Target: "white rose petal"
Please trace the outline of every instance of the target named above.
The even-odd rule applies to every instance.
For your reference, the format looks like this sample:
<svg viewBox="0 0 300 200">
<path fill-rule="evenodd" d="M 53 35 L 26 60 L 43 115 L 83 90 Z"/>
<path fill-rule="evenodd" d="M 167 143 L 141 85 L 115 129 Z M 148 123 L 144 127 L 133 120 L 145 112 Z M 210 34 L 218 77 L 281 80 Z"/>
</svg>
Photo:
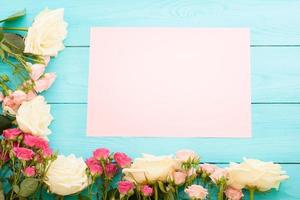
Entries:
<svg viewBox="0 0 300 200">
<path fill-rule="evenodd" d="M 64 196 L 76 193 L 81 191 L 88 186 L 88 178 L 86 174 L 87 165 L 82 158 L 77 158 L 72 154 L 68 156 L 59 155 L 56 160 L 52 162 L 46 175 L 45 183 L 49 186 L 49 190 L 53 193 Z"/>
<path fill-rule="evenodd" d="M 126 168 L 122 170 L 125 175 L 125 179 L 131 181 L 139 183 L 145 183 L 150 182 L 161 181 L 166 182 L 168 178 L 175 170 L 180 169 L 181 165 L 181 162 L 171 156 L 156 156 L 145 154 L 144 154 L 142 158 L 136 158 L 130 168 Z"/>
<path fill-rule="evenodd" d="M 43 96 L 36 96 L 36 97 L 29 101 L 25 102 L 24 101 L 18 110 L 16 116 L 17 123 L 19 127 L 23 132 L 32 134 L 40 137 L 47 138 L 47 137 L 51 132 L 48 127 L 53 119 L 52 115 L 50 113 L 50 105 L 47 104 Z"/>
<path fill-rule="evenodd" d="M 277 189 L 279 188 L 280 182 L 288 178 L 285 171 L 282 171 L 280 164 L 275 164 L 271 162 L 263 162 L 259 160 L 251 159 L 244 159 L 244 161 L 240 164 L 235 163 L 231 163 L 229 168 L 227 169 L 228 173 L 228 184 L 233 187 L 237 189 L 242 189 L 247 187 L 251 187 L 256 188 L 260 191 L 267 191 L 273 188 Z"/>
<path fill-rule="evenodd" d="M 50 10 L 46 8 L 46 9 L 41 12 L 35 19 L 31 27 L 28 29 L 28 33 L 25 39 L 25 48 L 24 53 L 30 53 L 38 55 L 47 56 L 56 56 L 59 51 L 64 49 L 63 41 L 66 37 L 67 33 L 67 23 L 63 20 L 64 14 L 64 9 L 60 9 Z"/>
</svg>

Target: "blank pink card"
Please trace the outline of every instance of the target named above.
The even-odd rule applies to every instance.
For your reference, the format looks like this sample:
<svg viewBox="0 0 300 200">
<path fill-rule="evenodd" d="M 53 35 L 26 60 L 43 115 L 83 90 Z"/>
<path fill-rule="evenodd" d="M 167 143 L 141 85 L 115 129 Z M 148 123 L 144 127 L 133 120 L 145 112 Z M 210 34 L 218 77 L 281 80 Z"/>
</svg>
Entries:
<svg viewBox="0 0 300 200">
<path fill-rule="evenodd" d="M 249 30 L 242 28 L 99 28 L 91 28 L 90 59 L 87 131 L 89 136 L 130 136 L 153 137 L 251 137 L 251 125 L 250 42 Z"/>
</svg>

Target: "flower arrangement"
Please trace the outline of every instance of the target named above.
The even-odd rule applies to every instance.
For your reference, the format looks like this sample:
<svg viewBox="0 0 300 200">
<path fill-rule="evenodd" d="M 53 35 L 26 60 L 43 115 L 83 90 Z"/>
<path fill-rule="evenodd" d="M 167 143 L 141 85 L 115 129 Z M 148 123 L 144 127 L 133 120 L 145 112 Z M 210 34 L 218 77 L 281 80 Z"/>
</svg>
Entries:
<svg viewBox="0 0 300 200">
<path fill-rule="evenodd" d="M 1 61 L 11 68 L 14 79 L 10 78 L 9 74 L 1 74 L 0 79 L 0 97 L 3 113 L 0 117 L 1 144 L 0 149 L 0 199 L 42 199 L 46 193 L 55 194 L 59 200 L 68 195 L 78 196 L 78 199 L 127 200 L 159 200 L 163 199 L 170 200 L 183 199 L 202 200 L 206 199 L 231 200 L 241 200 L 246 195 L 244 191 L 249 190 L 250 200 L 254 199 L 255 191 L 263 192 L 279 188 L 280 182 L 289 178 L 278 164 L 251 159 L 246 159 L 241 163 L 231 163 L 227 168 L 221 168 L 215 165 L 206 163 L 200 163 L 200 156 L 190 150 L 179 150 L 175 156 L 157 156 L 145 154 L 140 158 L 133 160 L 127 155 L 121 152 L 112 153 L 109 149 L 103 148 L 96 149 L 91 157 L 84 160 L 73 155 L 65 156 L 54 153 L 49 145 L 48 136 L 51 132 L 49 126 L 53 118 L 50 112 L 50 107 L 40 93 L 50 88 L 56 77 L 54 73 L 46 72 L 47 66 L 53 56 L 57 56 L 59 51 L 64 49 L 63 41 L 67 34 L 67 24 L 64 20 L 64 13 L 63 9 L 50 10 L 46 9 L 37 15 L 31 27 L 27 28 L 0 26 L 0 55 Z M 0 23 L 16 20 L 25 15 L 25 9 L 1 20 Z M 20 30 L 26 34 L 19 34 Z"/>
</svg>

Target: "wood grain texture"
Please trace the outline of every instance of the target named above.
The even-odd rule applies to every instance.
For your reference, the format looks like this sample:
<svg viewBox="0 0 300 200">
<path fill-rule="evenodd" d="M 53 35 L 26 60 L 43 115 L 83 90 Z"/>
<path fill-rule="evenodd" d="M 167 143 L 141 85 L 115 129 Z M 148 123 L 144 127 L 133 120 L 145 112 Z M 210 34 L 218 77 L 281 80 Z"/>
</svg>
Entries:
<svg viewBox="0 0 300 200">
<path fill-rule="evenodd" d="M 81 1 L 77 0 L 43 1 L 25 0 L 0 0 L 0 18 L 26 7 L 29 14 L 23 19 L 6 25 L 29 25 L 37 13 L 45 7 L 54 8 L 65 7 L 65 19 L 69 24 L 69 34 L 66 42 L 67 48 L 57 58 L 52 60 L 47 70 L 57 72 L 58 77 L 53 87 L 45 93 L 47 101 L 52 104 L 52 110 L 55 120 L 51 126 L 53 132 L 50 138 L 52 146 L 64 154 L 72 153 L 85 157 L 89 156 L 94 148 L 104 146 L 108 147 L 115 151 L 126 151 L 133 157 L 137 157 L 143 152 L 158 154 L 168 154 L 182 148 L 191 148 L 202 154 L 202 161 L 225 163 L 232 161 L 241 161 L 242 157 L 253 157 L 269 161 L 284 163 L 283 167 L 291 177 L 288 181 L 284 182 L 280 191 L 263 194 L 258 194 L 256 200 L 270 199 L 275 200 L 295 200 L 300 199 L 300 144 L 300 12 L 300 0 L 294 0 L 246 0 L 216 0 L 212 1 L 204 0 L 90 0 Z M 193 139 L 159 138 L 97 138 L 86 137 L 85 131 L 86 123 L 86 104 L 88 71 L 89 41 L 89 31 L 91 26 L 148 26 L 189 27 L 249 27 L 251 31 L 252 98 L 253 124 L 253 139 L 197 138 Z M 8 71 L 1 66 L 0 73 Z"/>
<path fill-rule="evenodd" d="M 89 45 L 89 30 L 91 26 L 159 26 L 194 27 L 250 27 L 252 36 L 252 45 L 300 45 L 300 17 L 299 13 L 300 5 L 300 1 L 294 0 L 287 0 L 283 1 L 277 0 L 268 0 L 264 1 L 258 0 L 245 1 L 241 0 L 217 0 L 211 1 L 189 0 L 89 0 L 81 1 L 77 0 L 43 1 L 26 0 L 1 0 L 0 16 L 3 16 L 19 8 L 27 8 L 28 12 L 28 17 L 18 23 L 28 25 L 37 13 L 45 7 L 54 8 L 65 7 L 66 19 L 69 24 L 69 35 L 66 44 L 74 46 L 81 45 Z"/>
</svg>

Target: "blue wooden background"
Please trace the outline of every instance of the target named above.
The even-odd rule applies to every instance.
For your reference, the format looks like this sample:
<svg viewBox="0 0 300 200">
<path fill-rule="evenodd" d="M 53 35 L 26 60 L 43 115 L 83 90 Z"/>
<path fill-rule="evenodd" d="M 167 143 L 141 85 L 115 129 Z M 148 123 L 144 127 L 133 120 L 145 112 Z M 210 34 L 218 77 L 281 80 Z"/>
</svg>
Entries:
<svg viewBox="0 0 300 200">
<path fill-rule="evenodd" d="M 46 1 L 38 0 L 0 0 L 0 16 L 3 17 L 12 12 L 24 8 L 29 12 L 25 18 L 11 25 L 30 25 L 35 15 L 45 7 L 54 8 L 65 7 L 65 18 L 69 25 L 69 34 L 65 42 L 66 48 L 59 56 L 51 61 L 48 71 L 56 71 L 58 77 L 53 87 L 45 93 L 46 99 L 51 105 L 55 120 L 51 126 L 53 132 L 50 138 L 53 147 L 63 154 L 75 153 L 76 155 L 86 157 L 90 155 L 93 149 L 104 146 L 109 148 L 113 151 L 123 151 L 134 157 L 140 156 L 144 152 L 156 154 L 169 154 L 181 148 L 192 148 L 202 156 L 202 161 L 226 164 L 230 161 L 241 161 L 242 157 L 256 158 L 280 163 L 292 178 L 283 183 L 280 192 L 273 191 L 266 194 L 260 194 L 257 199 L 288 200 L 300 199 L 300 75 L 300 0 L 294 0 L 194 0 L 71 0 L 50 0 Z M 160 26 L 183 27 L 249 27 L 251 31 L 252 99 L 253 125 L 253 139 L 227 139 L 197 138 L 193 139 L 157 138 L 94 138 L 86 136 L 87 83 L 88 76 L 89 56 L 89 31 L 91 26 Z"/>
</svg>

